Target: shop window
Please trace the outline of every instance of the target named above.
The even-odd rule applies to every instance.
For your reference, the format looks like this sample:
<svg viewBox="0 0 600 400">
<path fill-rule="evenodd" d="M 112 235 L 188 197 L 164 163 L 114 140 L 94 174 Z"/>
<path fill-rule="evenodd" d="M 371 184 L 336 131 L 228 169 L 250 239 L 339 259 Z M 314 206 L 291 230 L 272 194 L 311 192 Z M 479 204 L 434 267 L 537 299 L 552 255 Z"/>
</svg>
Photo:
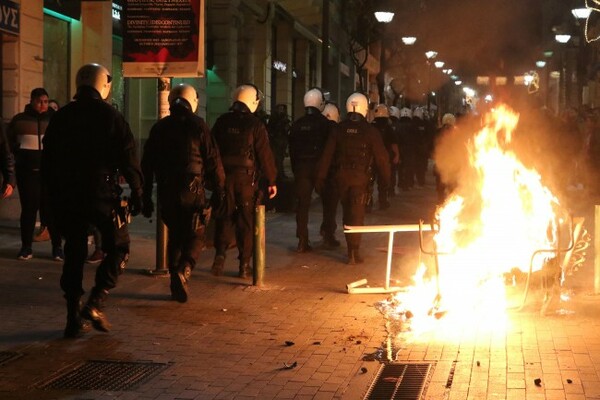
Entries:
<svg viewBox="0 0 600 400">
<path fill-rule="evenodd" d="M 64 20 L 53 17 L 48 15 L 44 15 L 44 67 L 43 71 L 44 79 L 44 86 L 48 93 L 51 99 L 56 99 L 61 106 L 70 101 L 69 90 L 69 61 L 70 57 L 69 50 L 69 28 L 70 23 Z"/>
</svg>

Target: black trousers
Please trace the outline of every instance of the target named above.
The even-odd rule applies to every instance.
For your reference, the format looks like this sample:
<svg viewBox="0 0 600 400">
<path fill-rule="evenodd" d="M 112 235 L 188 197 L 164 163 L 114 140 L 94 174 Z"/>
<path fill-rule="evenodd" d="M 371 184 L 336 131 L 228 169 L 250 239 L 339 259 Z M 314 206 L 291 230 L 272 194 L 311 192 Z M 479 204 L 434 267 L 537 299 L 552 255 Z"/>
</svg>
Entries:
<svg viewBox="0 0 600 400">
<path fill-rule="evenodd" d="M 97 267 L 95 275 L 95 289 L 100 290 L 110 290 L 117 286 L 120 260 L 117 253 L 116 227 L 113 222 L 112 216 L 97 210 L 91 210 L 77 212 L 72 210 L 63 210 L 57 214 L 59 229 L 63 234 L 65 239 L 64 254 L 65 258 L 60 283 L 66 297 L 79 297 L 85 292 L 82 286 L 84 265 L 88 251 L 87 241 L 89 225 L 93 225 L 97 228 L 100 235 L 105 256 L 101 263 Z"/>
<path fill-rule="evenodd" d="M 366 173 L 353 170 L 340 170 L 336 177 L 337 185 L 339 189 L 340 200 L 343 208 L 343 224 L 353 226 L 363 225 L 366 211 L 365 208 L 365 203 L 367 196 L 369 178 Z M 345 235 L 347 246 L 349 250 L 357 249 L 360 247 L 361 237 L 361 233 L 347 233 Z"/>
<path fill-rule="evenodd" d="M 161 206 L 161 217 L 168 229 L 167 256 L 167 263 L 170 271 L 177 271 L 183 268 L 188 264 L 193 270 L 197 264 L 201 253 L 205 246 L 205 221 L 202 220 L 201 211 L 196 208 L 180 204 L 173 206 Z"/>
<path fill-rule="evenodd" d="M 315 187 L 315 162 L 311 163 L 299 163 L 295 165 L 293 170 L 295 183 L 294 189 L 297 202 L 296 209 L 296 237 L 302 240 L 308 240 L 309 235 L 308 231 L 309 211 L 312 198 L 312 194 Z"/>
<path fill-rule="evenodd" d="M 340 200 L 339 192 L 337 184 L 333 176 L 329 176 L 326 180 L 325 185 L 321 194 L 322 207 L 323 211 L 323 218 L 320 230 L 321 235 L 325 237 L 329 236 L 330 237 L 334 235 L 337 228 L 336 217 L 338 204 Z"/>
<path fill-rule="evenodd" d="M 61 246 L 61 236 L 57 228 L 50 209 L 48 205 L 47 198 L 42 191 L 41 180 L 41 175 L 39 170 L 32 170 L 25 167 L 16 168 L 17 185 L 19 192 L 19 198 L 21 209 L 20 219 L 21 237 L 21 242 L 23 247 L 31 247 L 32 245 L 38 210 L 40 213 L 40 220 L 42 224 L 47 226 L 50 235 L 52 246 L 57 247 Z"/>
<path fill-rule="evenodd" d="M 254 181 L 254 175 L 251 171 L 241 170 L 236 170 L 226 173 L 225 189 L 229 198 L 234 200 L 234 210 L 230 215 L 220 218 L 215 219 L 215 231 L 214 244 L 217 255 L 225 255 L 226 250 L 235 238 L 239 253 L 238 257 L 241 262 L 249 262 L 253 254 L 255 195 L 257 190 L 257 186 Z"/>
</svg>

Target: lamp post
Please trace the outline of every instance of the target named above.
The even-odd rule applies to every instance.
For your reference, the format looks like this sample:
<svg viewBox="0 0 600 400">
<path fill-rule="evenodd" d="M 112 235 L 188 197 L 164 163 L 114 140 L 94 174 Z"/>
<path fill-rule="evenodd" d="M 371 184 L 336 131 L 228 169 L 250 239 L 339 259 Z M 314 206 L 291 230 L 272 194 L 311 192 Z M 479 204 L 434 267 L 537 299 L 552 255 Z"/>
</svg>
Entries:
<svg viewBox="0 0 600 400">
<path fill-rule="evenodd" d="M 380 53 L 379 68 L 379 72 L 376 77 L 379 95 L 379 103 L 385 103 L 384 98 L 385 76 L 385 50 L 384 46 L 385 34 L 385 27 L 383 27 L 380 39 Z M 394 13 L 389 11 L 376 11 L 374 14 L 378 22 L 385 24 L 390 23 L 394 17 Z"/>
</svg>

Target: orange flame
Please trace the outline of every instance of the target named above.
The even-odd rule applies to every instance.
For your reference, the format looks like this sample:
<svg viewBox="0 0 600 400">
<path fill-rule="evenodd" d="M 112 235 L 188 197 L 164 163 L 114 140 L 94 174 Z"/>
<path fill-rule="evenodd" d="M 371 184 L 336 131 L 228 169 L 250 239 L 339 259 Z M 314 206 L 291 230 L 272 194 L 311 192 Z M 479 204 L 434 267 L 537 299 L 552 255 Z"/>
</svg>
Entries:
<svg viewBox="0 0 600 400">
<path fill-rule="evenodd" d="M 432 324 L 439 324 L 432 317 L 436 310 L 444 310 L 444 332 L 447 337 L 451 333 L 447 327 L 462 329 L 476 320 L 478 328 L 488 321 L 490 329 L 497 329 L 505 324 L 507 304 L 505 274 L 517 268 L 525 273 L 541 269 L 545 257 L 531 257 L 536 250 L 556 248 L 556 222 L 555 207 L 558 203 L 557 198 L 542 184 L 540 175 L 535 171 L 526 168 L 509 148 L 513 133 L 518 121 L 518 115 L 505 106 L 500 106 L 486 116 L 483 128 L 465 144 L 469 155 L 468 182 L 457 182 L 456 189 L 437 212 L 439 229 L 434 238 L 438 253 L 439 273 L 431 272 L 425 276 L 426 267 L 421 266 L 413 278 L 415 284 L 406 291 L 395 295 L 394 302 L 410 312 L 412 329 L 418 331 L 430 329 Z"/>
</svg>

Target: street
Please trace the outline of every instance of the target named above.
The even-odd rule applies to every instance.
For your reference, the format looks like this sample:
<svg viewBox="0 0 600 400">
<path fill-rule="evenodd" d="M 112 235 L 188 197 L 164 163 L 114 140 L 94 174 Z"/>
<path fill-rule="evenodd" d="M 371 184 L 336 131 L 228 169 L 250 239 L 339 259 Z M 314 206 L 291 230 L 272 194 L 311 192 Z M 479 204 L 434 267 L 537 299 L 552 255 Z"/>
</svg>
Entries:
<svg viewBox="0 0 600 400">
<path fill-rule="evenodd" d="M 14 221 L 5 221 L 0 232 L 0 320 L 0 399 L 363 399 L 381 367 L 388 361 L 427 366 L 427 374 L 418 382 L 426 399 L 600 399 L 600 353 L 599 304 L 593 294 L 592 264 L 589 259 L 579 273 L 568 282 L 574 297 L 569 310 L 539 315 L 543 292 L 534 286 L 523 309 L 507 313 L 511 324 L 507 331 L 489 331 L 466 325 L 456 337 L 435 329 L 417 336 L 404 333 L 392 339 L 388 334 L 390 318 L 382 315 L 380 303 L 390 297 L 386 294 L 348 294 L 346 284 L 366 278 L 370 287 L 382 287 L 385 277 L 387 233 L 363 234 L 364 264 L 346 265 L 346 249 L 326 250 L 319 248 L 320 200 L 313 200 L 309 228 L 314 251 L 297 255 L 294 213 L 266 213 L 267 259 L 264 287 L 254 287 L 251 280 L 237 279 L 237 250 L 229 250 L 223 277 L 213 277 L 210 271 L 214 249 L 207 249 L 192 277 L 190 301 L 182 305 L 169 299 L 168 278 L 147 273 L 155 268 L 155 226 L 140 216 L 131 224 L 132 248 L 129 266 L 108 299 L 106 313 L 114 328 L 108 335 L 92 331 L 80 340 L 62 339 L 66 310 L 59 286 L 60 264 L 50 259 L 51 249 L 48 242 L 34 243 L 34 259 L 25 262 L 15 259 L 20 241 Z M 392 198 L 390 209 L 367 214 L 367 225 L 412 224 L 431 217 L 436 196 L 431 173 L 426 187 L 403 192 Z M 409 285 L 420 257 L 417 233 L 397 233 L 394 245 L 392 284 L 399 286 Z M 141 365 L 155 367 L 145 378 L 130 386 L 107 385 L 97 368 L 64 384 L 65 373 L 81 370 L 81 365 L 104 366 L 125 367 L 107 381 L 111 382 Z M 87 265 L 84 288 L 91 289 L 95 267 Z M 593 215 L 590 205 L 580 209 Z M 338 239 L 343 239 L 338 226 Z"/>
</svg>

